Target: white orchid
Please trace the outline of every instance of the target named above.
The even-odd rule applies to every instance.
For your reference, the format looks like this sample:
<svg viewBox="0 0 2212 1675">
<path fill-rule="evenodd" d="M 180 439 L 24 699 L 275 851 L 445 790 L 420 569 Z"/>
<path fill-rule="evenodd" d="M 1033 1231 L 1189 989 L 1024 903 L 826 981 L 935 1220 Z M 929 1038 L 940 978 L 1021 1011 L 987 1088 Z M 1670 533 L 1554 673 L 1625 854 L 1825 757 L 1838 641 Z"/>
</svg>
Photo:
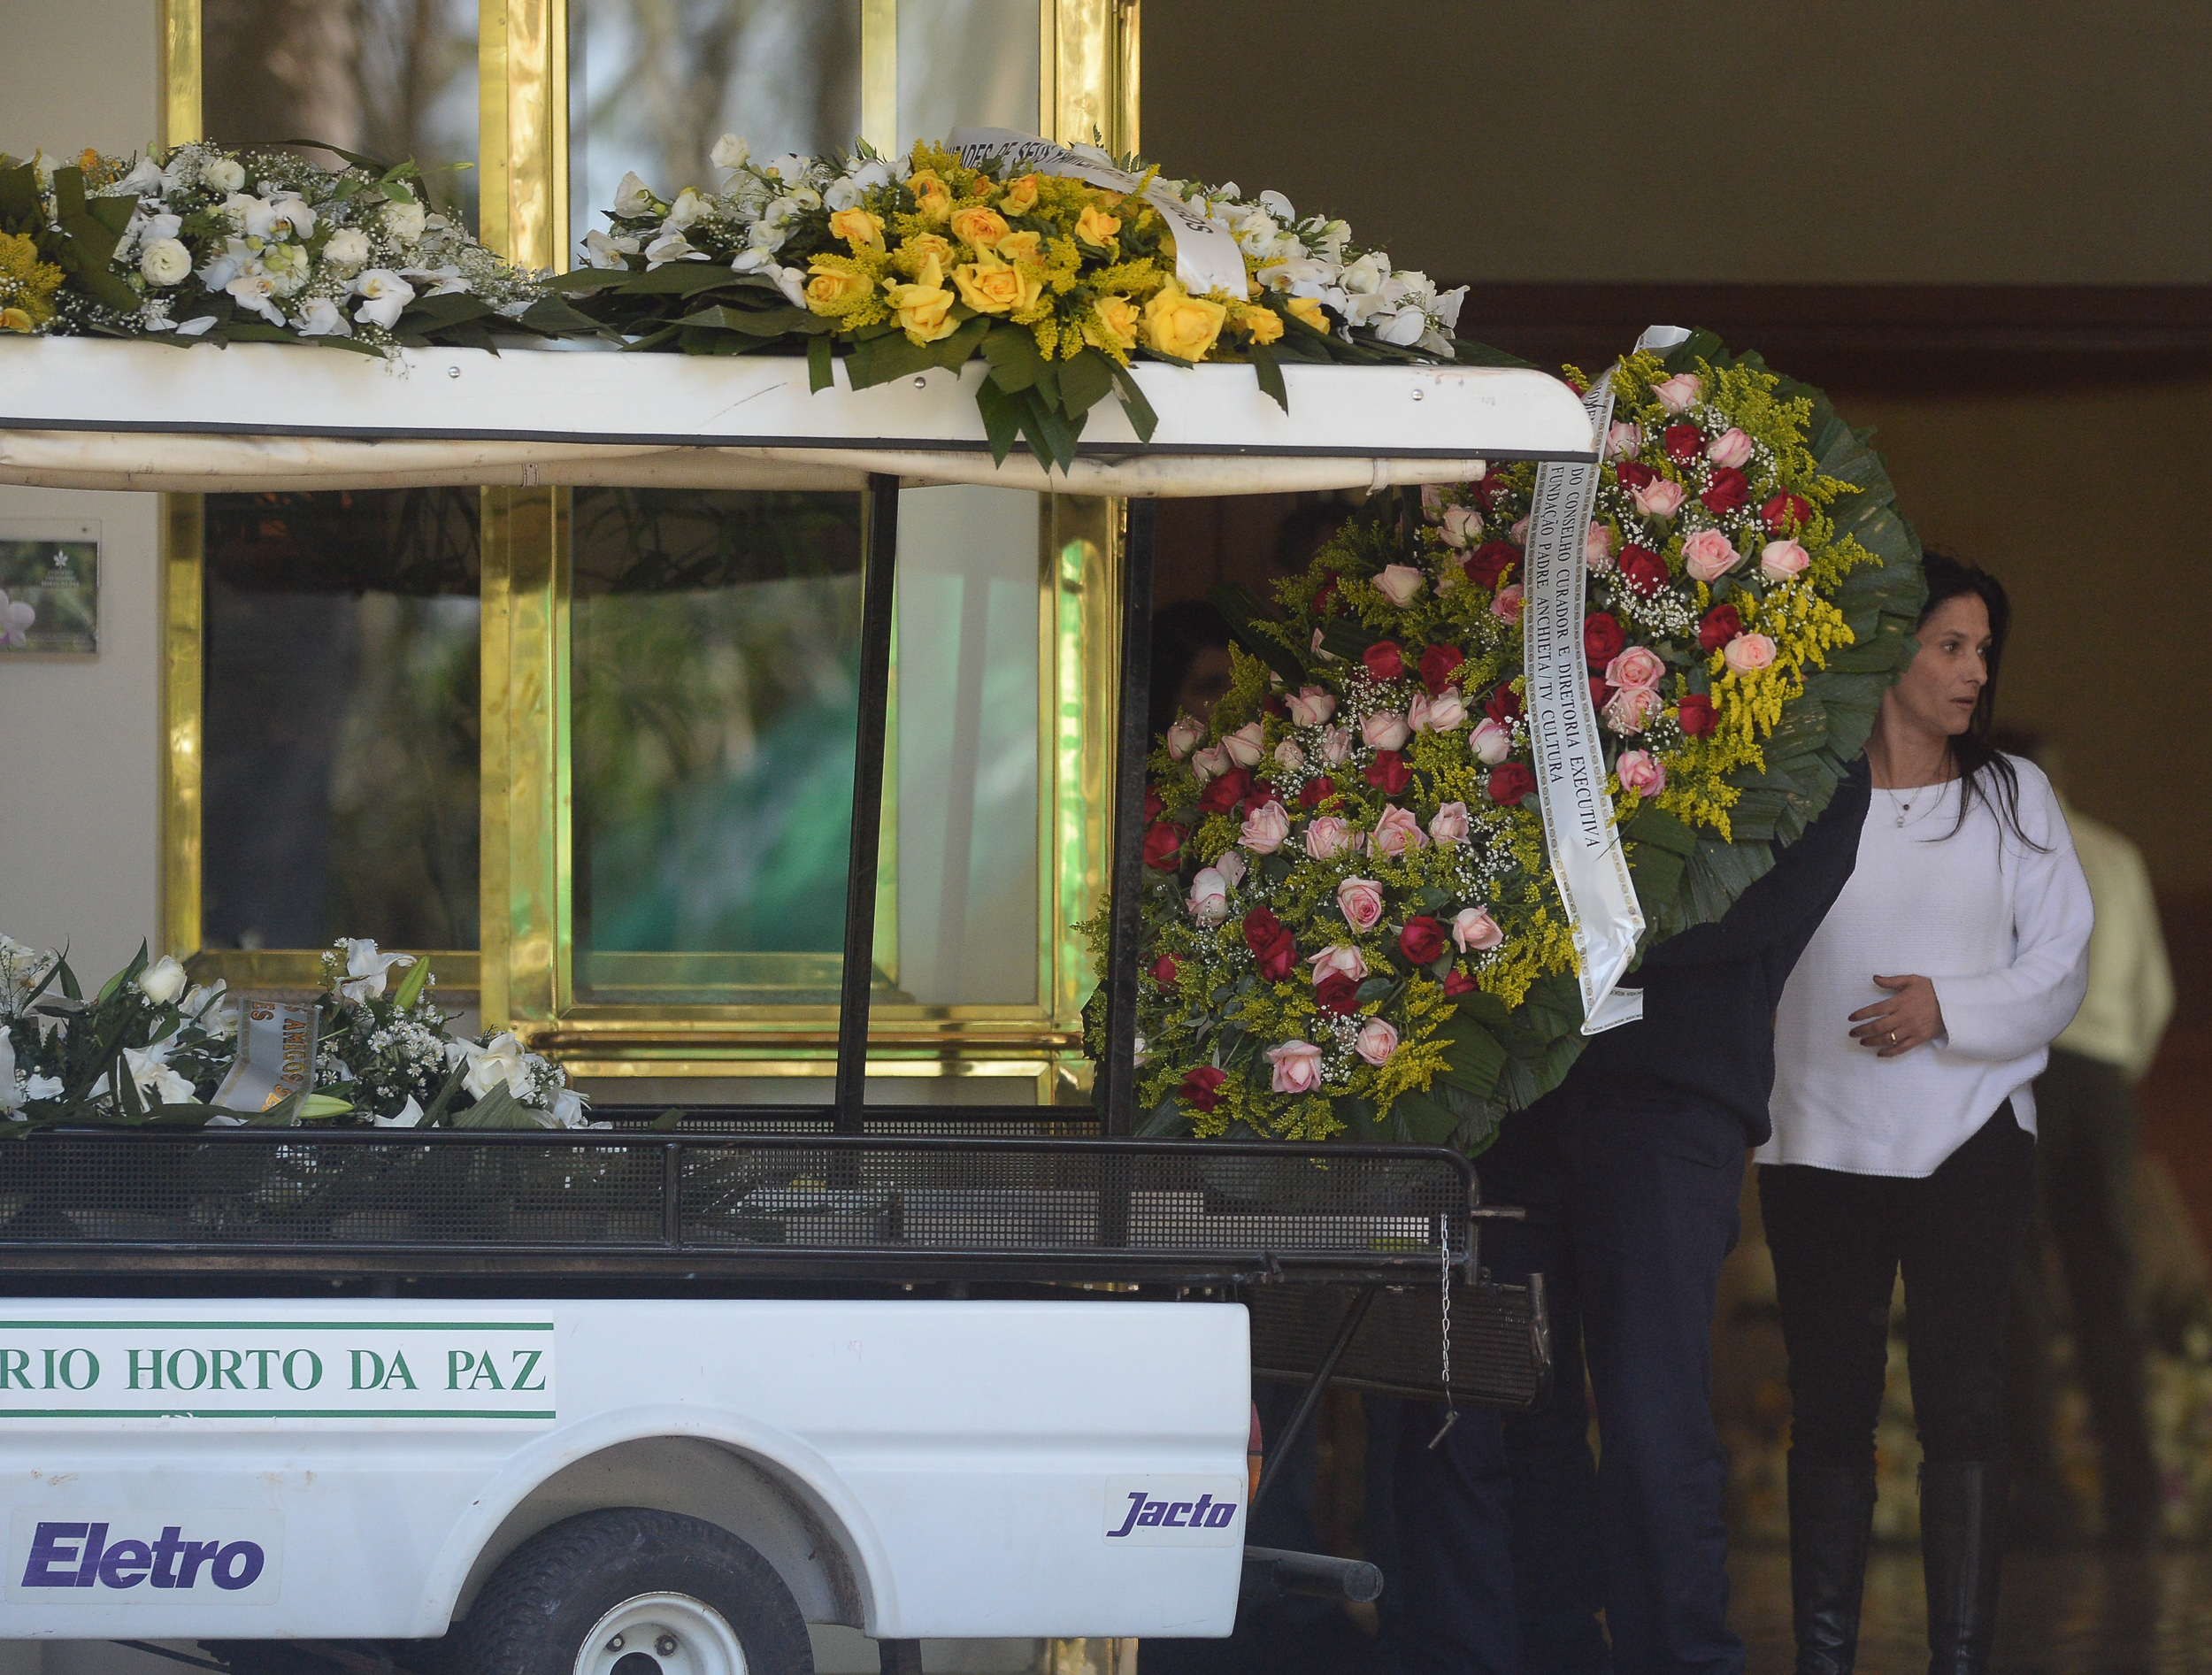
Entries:
<svg viewBox="0 0 2212 1675">
<path fill-rule="evenodd" d="M 227 237 L 220 251 L 211 255 L 207 264 L 197 272 L 196 276 L 203 286 L 210 291 L 217 291 L 224 288 L 255 260 L 255 254 L 242 238 Z"/>
<path fill-rule="evenodd" d="M 792 184 L 804 181 L 813 159 L 794 153 L 787 153 L 780 156 L 763 166 L 762 172 L 777 179 L 788 188 Z"/>
<path fill-rule="evenodd" d="M 4 590 L 0 590 L 0 643 L 20 648 L 27 643 L 27 632 L 36 620 L 36 611 L 33 606 L 20 600 L 12 600 Z"/>
<path fill-rule="evenodd" d="M 415 287 L 419 295 L 435 296 L 467 293 L 472 288 L 457 265 L 448 265 L 437 267 L 409 267 L 399 270 L 403 277 Z"/>
<path fill-rule="evenodd" d="M 595 230 L 587 234 L 584 242 L 587 265 L 597 269 L 619 269 L 627 265 L 623 257 L 639 253 L 641 247 L 638 238 L 626 235 L 614 236 Z"/>
<path fill-rule="evenodd" d="M 680 233 L 710 213 L 711 204 L 695 188 L 687 187 L 680 191 L 664 220 L 662 233 Z"/>
<path fill-rule="evenodd" d="M 373 939 L 343 939 L 342 945 L 345 954 L 345 976 L 339 985 L 342 998 L 357 1003 L 386 994 L 389 971 L 395 966 L 406 968 L 416 963 L 413 955 L 381 952 Z"/>
<path fill-rule="evenodd" d="M 329 297 L 310 298 L 303 306 L 297 330 L 302 336 L 351 336 L 353 328 L 337 303 Z"/>
<path fill-rule="evenodd" d="M 707 253 L 697 250 L 680 233 L 665 233 L 645 247 L 648 270 L 678 261 L 709 260 Z"/>
<path fill-rule="evenodd" d="M 643 216 L 653 212 L 657 201 L 649 188 L 639 175 L 631 171 L 626 173 L 618 188 L 614 202 L 614 212 L 618 216 L 627 218 Z"/>
<path fill-rule="evenodd" d="M 807 273 L 796 267 L 786 266 L 773 269 L 772 276 L 781 293 L 795 308 L 803 308 L 807 306 L 805 288 L 807 280 Z"/>
<path fill-rule="evenodd" d="M 287 325 L 286 318 L 272 299 L 278 294 L 279 280 L 266 271 L 249 271 L 230 280 L 223 288 L 243 309 L 259 315 L 274 326 Z"/>
<path fill-rule="evenodd" d="M 365 271 L 352 280 L 352 293 L 365 299 L 353 316 L 357 321 L 373 323 L 390 331 L 396 326 L 402 312 L 415 296 L 414 288 L 400 274 L 391 269 L 376 268 Z"/>
<path fill-rule="evenodd" d="M 117 183 L 119 188 L 134 193 L 142 197 L 158 195 L 165 190 L 166 183 L 163 172 L 149 155 L 139 159 L 131 171 Z"/>
</svg>

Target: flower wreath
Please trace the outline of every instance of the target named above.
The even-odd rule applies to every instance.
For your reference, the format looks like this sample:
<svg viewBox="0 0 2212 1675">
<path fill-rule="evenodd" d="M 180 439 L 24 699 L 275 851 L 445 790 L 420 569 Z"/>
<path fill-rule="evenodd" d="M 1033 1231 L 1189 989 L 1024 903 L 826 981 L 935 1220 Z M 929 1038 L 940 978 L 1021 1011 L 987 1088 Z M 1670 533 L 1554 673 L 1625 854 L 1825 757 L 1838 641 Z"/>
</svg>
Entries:
<svg viewBox="0 0 2212 1675">
<path fill-rule="evenodd" d="M 1546 854 L 1523 701 L 1520 567 L 1537 468 L 1524 463 L 1355 519 L 1301 576 L 1278 585 L 1279 615 L 1239 591 L 1216 595 L 1239 630 L 1233 684 L 1207 727 L 1180 718 L 1152 754 L 1146 810 L 1140 1101 L 1147 1132 L 1486 1143 L 1500 1117 L 1557 1085 L 1583 1043 L 1572 938 Z M 1870 731 L 1882 692 L 1909 659 L 1924 582 L 1882 463 L 1820 394 L 1701 333 L 1668 354 L 1627 357 L 1612 375 L 1617 400 L 1585 548 L 1589 579 L 1583 640 L 1615 813 L 1647 928 L 1644 947 L 1719 915 L 1818 814 Z M 1102 946 L 1105 914 L 1086 927 Z"/>
</svg>

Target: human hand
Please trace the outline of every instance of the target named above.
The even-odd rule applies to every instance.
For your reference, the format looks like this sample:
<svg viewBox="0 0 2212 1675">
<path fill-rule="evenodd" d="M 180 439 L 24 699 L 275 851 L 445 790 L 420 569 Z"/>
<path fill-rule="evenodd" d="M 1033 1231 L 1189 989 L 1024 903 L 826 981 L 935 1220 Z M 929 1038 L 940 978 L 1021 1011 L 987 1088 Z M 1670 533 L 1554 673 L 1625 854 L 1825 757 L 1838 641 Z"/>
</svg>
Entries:
<svg viewBox="0 0 2212 1675">
<path fill-rule="evenodd" d="M 1932 980 L 1920 974 L 1891 977 L 1875 976 L 1876 986 L 1893 992 L 1890 997 L 1850 1014 L 1850 1021 L 1860 1026 L 1851 1034 L 1863 1045 L 1877 1049 L 1880 1057 L 1898 1056 L 1945 1033 L 1946 1027 Z"/>
</svg>

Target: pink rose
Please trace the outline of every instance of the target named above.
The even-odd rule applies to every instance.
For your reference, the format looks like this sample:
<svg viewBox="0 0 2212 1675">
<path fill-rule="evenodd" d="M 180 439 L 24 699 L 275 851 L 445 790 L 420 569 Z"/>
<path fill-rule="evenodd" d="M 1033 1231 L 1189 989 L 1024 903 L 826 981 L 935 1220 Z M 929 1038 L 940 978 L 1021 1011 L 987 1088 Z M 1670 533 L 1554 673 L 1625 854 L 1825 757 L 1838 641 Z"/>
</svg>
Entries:
<svg viewBox="0 0 2212 1675">
<path fill-rule="evenodd" d="M 1351 737 L 1348 730 L 1340 726 L 1330 726 L 1324 729 L 1321 741 L 1321 749 L 1324 760 L 1329 766 L 1340 766 L 1347 758 L 1351 748 Z"/>
<path fill-rule="evenodd" d="M 1371 838 L 1371 846 L 1374 852 L 1387 858 L 1396 858 L 1408 849 L 1426 847 L 1428 839 L 1411 811 L 1386 803 L 1385 810 Z"/>
<path fill-rule="evenodd" d="M 1200 870 L 1194 879 L 1187 905 L 1194 918 L 1202 925 L 1211 926 L 1221 924 L 1228 917 L 1227 882 L 1217 868 L 1210 866 Z"/>
<path fill-rule="evenodd" d="M 1441 519 L 1441 538 L 1448 545 L 1456 549 L 1464 549 L 1482 532 L 1483 524 L 1479 511 L 1472 506 L 1455 504 L 1446 509 Z"/>
<path fill-rule="evenodd" d="M 1491 614 L 1509 624 L 1517 624 L 1522 617 L 1525 603 L 1525 589 L 1520 584 L 1510 584 L 1500 589 L 1494 596 L 1489 608 Z"/>
<path fill-rule="evenodd" d="M 1396 712 L 1385 711 L 1373 713 L 1363 718 L 1361 730 L 1363 741 L 1371 749 L 1394 750 L 1401 749 L 1409 738 L 1410 731 L 1406 718 Z"/>
<path fill-rule="evenodd" d="M 1375 579 L 1375 586 L 1393 605 L 1402 609 L 1407 608 L 1425 587 L 1427 579 L 1421 571 L 1409 565 L 1394 564 L 1384 568 Z"/>
<path fill-rule="evenodd" d="M 1490 914 L 1480 907 L 1469 907 L 1460 910 L 1453 921 L 1452 933 L 1455 943 L 1461 952 L 1483 952 L 1498 947 L 1503 940 L 1502 932 Z"/>
<path fill-rule="evenodd" d="M 1666 665 L 1657 654 L 1646 647 L 1638 646 L 1626 649 L 1609 662 L 1604 672 L 1605 681 L 1617 688 L 1655 688 L 1666 672 Z"/>
<path fill-rule="evenodd" d="M 1355 1051 L 1370 1064 L 1379 1066 L 1391 1057 L 1399 1044 L 1399 1033 L 1394 1026 L 1381 1018 L 1371 1018 L 1361 1029 L 1355 1041 Z"/>
<path fill-rule="evenodd" d="M 1799 542 L 1793 540 L 1785 539 L 1766 543 L 1760 553 L 1760 567 L 1763 574 L 1770 580 L 1779 583 L 1793 580 L 1803 572 L 1809 563 L 1809 555 Z"/>
<path fill-rule="evenodd" d="M 1448 688 L 1440 695 L 1429 700 L 1427 710 L 1427 720 L 1430 730 L 1439 734 L 1455 731 L 1465 723 L 1467 717 L 1465 703 L 1455 688 Z"/>
<path fill-rule="evenodd" d="M 1641 797 L 1655 795 L 1663 789 L 1666 780 L 1665 767 L 1649 753 L 1642 750 L 1624 751 L 1617 759 L 1616 770 L 1624 788 Z"/>
<path fill-rule="evenodd" d="M 1286 770 L 1294 772 L 1303 768 L 1306 760 L 1304 753 L 1294 740 L 1285 739 L 1277 747 L 1273 753 L 1274 761 Z"/>
<path fill-rule="evenodd" d="M 1632 686 L 1617 688 L 1607 700 L 1602 712 L 1607 725 L 1618 734 L 1639 734 L 1665 706 L 1660 693 L 1649 687 Z"/>
<path fill-rule="evenodd" d="M 1322 1083 L 1322 1049 L 1302 1040 L 1294 1040 L 1267 1050 L 1264 1056 L 1272 1067 L 1271 1091 L 1286 1094 L 1302 1094 L 1312 1091 Z"/>
<path fill-rule="evenodd" d="M 1525 515 L 1511 526 L 1510 537 L 1515 544 L 1525 547 L 1527 532 L 1530 521 L 1529 517 Z"/>
<path fill-rule="evenodd" d="M 1678 511 L 1686 497 L 1686 491 L 1681 484 L 1664 478 L 1655 478 L 1653 481 L 1633 490 L 1631 497 L 1639 512 L 1648 517 L 1670 519 Z"/>
<path fill-rule="evenodd" d="M 1302 727 L 1325 725 L 1335 712 L 1337 700 L 1332 694 L 1318 686 L 1306 685 L 1296 695 L 1286 695 L 1285 701 L 1294 724 Z"/>
<path fill-rule="evenodd" d="M 1417 734 L 1429 730 L 1430 701 L 1426 694 L 1417 694 L 1409 703 L 1405 715 L 1405 720 L 1410 731 Z"/>
<path fill-rule="evenodd" d="M 1755 449 L 1753 442 L 1740 428 L 1732 426 L 1706 445 L 1706 456 L 1715 465 L 1725 468 L 1740 468 L 1752 456 Z"/>
<path fill-rule="evenodd" d="M 1653 388 L 1652 395 L 1667 411 L 1678 414 L 1684 412 L 1701 400 L 1702 394 L 1702 380 L 1694 374 L 1685 373 L 1673 375 Z"/>
<path fill-rule="evenodd" d="M 1171 757 L 1179 761 L 1186 759 L 1205 734 L 1202 726 L 1188 716 L 1179 716 L 1166 734 L 1166 747 Z"/>
<path fill-rule="evenodd" d="M 1604 523 L 1593 521 L 1586 532 L 1584 552 L 1586 566 L 1594 572 L 1602 573 L 1610 571 L 1614 565 L 1615 537 L 1611 527 Z"/>
<path fill-rule="evenodd" d="M 1682 550 L 1688 572 L 1696 580 L 1709 584 L 1735 568 L 1741 559 L 1741 555 L 1728 537 L 1719 530 L 1708 528 L 1694 532 L 1685 540 Z"/>
<path fill-rule="evenodd" d="M 1470 833 L 1470 818 L 1464 802 L 1454 801 L 1441 805 L 1432 818 L 1428 829 L 1429 838 L 1438 845 L 1452 845 L 1465 842 Z"/>
<path fill-rule="evenodd" d="M 1609 427 L 1606 448 L 1608 457 L 1617 459 L 1632 456 L 1643 446 L 1644 438 L 1640 427 L 1633 422 L 1616 420 Z"/>
<path fill-rule="evenodd" d="M 1471 736 L 1471 752 L 1486 765 L 1495 765 L 1507 758 L 1511 749 L 1510 731 L 1494 719 L 1486 718 L 1477 724 Z"/>
<path fill-rule="evenodd" d="M 1347 945 L 1330 945 L 1307 960 L 1313 968 L 1313 980 L 1317 984 L 1330 972 L 1341 972 L 1356 982 L 1366 978 L 1369 970 L 1358 949 Z"/>
<path fill-rule="evenodd" d="M 1317 816 L 1307 828 L 1303 841 L 1308 857 L 1317 860 L 1326 860 L 1346 852 L 1351 843 L 1352 833 L 1348 822 L 1338 816 Z"/>
<path fill-rule="evenodd" d="M 1242 825 L 1240 840 L 1242 846 L 1255 853 L 1264 855 L 1275 852 L 1290 835 L 1290 822 L 1283 804 L 1271 802 L 1248 814 Z"/>
<path fill-rule="evenodd" d="M 1337 903 L 1347 921 L 1356 932 L 1363 934 L 1371 930 L 1381 919 L 1384 908 L 1382 890 L 1379 881 L 1354 877 L 1340 881 L 1336 893 Z"/>
<path fill-rule="evenodd" d="M 1424 484 L 1420 490 L 1420 500 L 1424 516 L 1432 521 L 1442 507 L 1443 502 L 1444 486 L 1440 484 Z"/>
<path fill-rule="evenodd" d="M 1246 876 L 1247 864 L 1241 856 L 1232 850 L 1223 854 L 1211 864 L 1214 870 L 1219 872 L 1227 886 L 1233 890 Z"/>
<path fill-rule="evenodd" d="M 1202 784 L 1225 772 L 1231 765 L 1228 752 L 1223 746 L 1214 745 L 1197 750 L 1189 760 L 1197 782 Z"/>
<path fill-rule="evenodd" d="M 1221 742 L 1236 765 L 1248 768 L 1256 765 L 1263 756 L 1263 725 L 1255 720 L 1228 734 Z"/>
<path fill-rule="evenodd" d="M 1725 665 L 1729 671 L 1740 675 L 1751 673 L 1767 668 L 1774 663 L 1777 649 L 1774 642 L 1770 636 L 1757 633 L 1744 633 L 1729 642 L 1724 652 Z"/>
</svg>

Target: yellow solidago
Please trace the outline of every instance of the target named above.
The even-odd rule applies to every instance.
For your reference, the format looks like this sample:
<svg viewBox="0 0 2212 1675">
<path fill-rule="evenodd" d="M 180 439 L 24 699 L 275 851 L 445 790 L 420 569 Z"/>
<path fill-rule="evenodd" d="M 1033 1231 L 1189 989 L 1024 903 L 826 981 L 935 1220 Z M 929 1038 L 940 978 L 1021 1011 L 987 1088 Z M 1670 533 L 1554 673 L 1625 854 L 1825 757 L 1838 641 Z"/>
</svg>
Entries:
<svg viewBox="0 0 2212 1675">
<path fill-rule="evenodd" d="M 27 235 L 0 234 L 0 329 L 27 333 L 51 319 L 54 312 L 53 300 L 65 277 L 58 267 L 41 261 L 35 242 Z"/>
</svg>

